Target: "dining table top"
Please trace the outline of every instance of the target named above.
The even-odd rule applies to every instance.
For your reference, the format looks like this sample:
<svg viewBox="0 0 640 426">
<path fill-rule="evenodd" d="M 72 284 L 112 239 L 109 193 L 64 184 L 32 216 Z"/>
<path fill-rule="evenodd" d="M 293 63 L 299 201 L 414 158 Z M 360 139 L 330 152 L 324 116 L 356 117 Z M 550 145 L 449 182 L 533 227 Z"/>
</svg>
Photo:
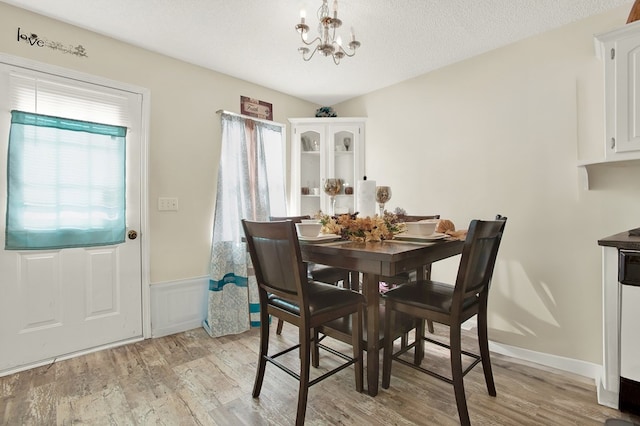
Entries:
<svg viewBox="0 0 640 426">
<path fill-rule="evenodd" d="M 456 255 L 461 253 L 464 242 L 456 239 L 446 239 L 422 242 L 398 240 L 393 239 L 374 242 L 357 242 L 345 240 L 326 242 L 309 242 L 301 243 L 301 249 L 304 260 L 357 271 L 387 276 L 391 276 L 404 272 L 410 271 L 422 265 L 426 265 L 439 260 Z"/>
<path fill-rule="evenodd" d="M 447 238 L 434 241 L 419 241 L 385 240 L 377 242 L 356 242 L 343 240 L 324 242 L 300 242 L 303 259 L 309 262 L 347 269 L 351 271 L 362 273 L 362 289 L 367 305 L 365 320 L 369 336 L 378 336 L 381 330 L 379 308 L 381 301 L 379 290 L 380 277 L 392 276 L 405 272 L 415 271 L 418 279 L 429 278 L 432 263 L 460 254 L 465 242 Z M 367 353 L 367 379 L 369 395 L 374 396 L 378 393 L 380 362 L 379 352 L 382 342 L 376 338 L 368 338 L 365 346 Z M 351 287 L 357 289 L 360 285 L 354 286 L 352 282 Z"/>
</svg>

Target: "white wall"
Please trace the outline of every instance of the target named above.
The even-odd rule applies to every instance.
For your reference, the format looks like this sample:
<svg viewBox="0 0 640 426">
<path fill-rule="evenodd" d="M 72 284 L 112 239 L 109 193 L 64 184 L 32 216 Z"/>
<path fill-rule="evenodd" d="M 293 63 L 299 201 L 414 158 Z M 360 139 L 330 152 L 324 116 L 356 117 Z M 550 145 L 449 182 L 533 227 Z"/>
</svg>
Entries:
<svg viewBox="0 0 640 426">
<path fill-rule="evenodd" d="M 0 2 L 0 51 L 6 53 L 60 66 L 148 88 L 151 92 L 151 109 L 149 171 L 150 239 L 150 263 L 152 283 L 180 280 L 208 274 L 212 222 L 220 149 L 220 118 L 215 112 L 220 109 L 240 112 L 240 96 L 247 96 L 273 103 L 274 120 L 286 124 L 288 117 L 312 115 L 317 106 L 277 92 L 154 53 L 4 4 Z M 36 33 L 39 37 L 75 46 L 81 44 L 87 51 L 89 57 L 83 58 L 47 48 L 41 48 L 17 41 L 18 26 L 23 32 Z M 179 201 L 179 212 L 157 212 L 157 197 L 177 197 Z"/>
<path fill-rule="evenodd" d="M 495 341 L 536 351 L 597 363 L 601 362 L 601 263 L 598 239 L 640 225 L 640 168 L 602 168 L 593 175 L 591 191 L 583 190 L 578 178 L 577 160 L 598 151 L 603 137 L 603 65 L 595 56 L 593 34 L 623 26 L 630 10 L 627 6 L 503 48 L 335 106 L 344 115 L 367 116 L 366 167 L 369 178 L 393 188 L 393 197 L 388 207 L 399 206 L 414 214 L 440 213 L 464 230 L 472 218 L 491 218 L 498 213 L 509 216 L 490 297 L 490 338 Z M 435 278 L 454 280 L 456 261 L 435 265 Z"/>
</svg>

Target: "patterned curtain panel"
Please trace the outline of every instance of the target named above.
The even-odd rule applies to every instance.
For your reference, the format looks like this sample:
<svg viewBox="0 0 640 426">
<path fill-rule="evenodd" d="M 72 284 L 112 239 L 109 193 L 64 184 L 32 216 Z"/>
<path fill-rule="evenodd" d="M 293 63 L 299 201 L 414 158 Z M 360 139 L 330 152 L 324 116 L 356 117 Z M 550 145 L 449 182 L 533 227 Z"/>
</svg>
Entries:
<svg viewBox="0 0 640 426">
<path fill-rule="evenodd" d="M 125 144 L 126 128 L 25 112 L 13 110 L 9 139 L 6 232 L 5 249 L 12 250 L 59 249 L 72 247 L 110 245 L 125 242 Z"/>
<path fill-rule="evenodd" d="M 223 113 L 221 117 L 222 123 L 222 144 L 217 186 L 217 192 L 211 253 L 208 315 L 203 325 L 209 334 L 214 337 L 231 334 L 237 334 L 259 324 L 259 306 L 257 286 L 246 245 L 242 240 L 244 235 L 240 221 L 245 218 L 252 220 L 268 220 L 270 215 L 286 215 L 284 164 L 284 144 L 282 134 L 282 127 L 259 122 L 229 114 Z"/>
</svg>

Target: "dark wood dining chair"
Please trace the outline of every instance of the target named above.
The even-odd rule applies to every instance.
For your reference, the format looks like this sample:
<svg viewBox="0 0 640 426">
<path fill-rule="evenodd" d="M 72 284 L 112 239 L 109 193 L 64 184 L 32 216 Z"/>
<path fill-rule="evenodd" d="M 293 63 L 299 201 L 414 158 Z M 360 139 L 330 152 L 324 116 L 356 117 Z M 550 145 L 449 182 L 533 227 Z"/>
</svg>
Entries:
<svg viewBox="0 0 640 426">
<path fill-rule="evenodd" d="M 393 276 L 381 276 L 380 281 L 384 282 L 390 287 L 408 282 L 412 279 L 416 280 L 415 273 L 406 272 Z M 417 222 L 423 220 L 440 219 L 440 214 L 432 215 L 411 215 L 399 214 L 397 216 L 399 221 L 404 222 Z"/>
<path fill-rule="evenodd" d="M 486 384 L 489 395 L 497 396 L 491 368 L 487 331 L 487 305 L 489 289 L 498 251 L 506 222 L 506 217 L 499 216 L 499 220 L 489 221 L 475 220 L 471 222 L 463 249 L 455 285 L 451 285 L 430 280 L 421 280 L 394 288 L 384 294 L 388 320 L 385 324 L 385 338 L 384 342 L 382 387 L 387 389 L 390 385 L 392 359 L 449 383 L 453 385 L 461 425 L 470 425 L 465 393 L 463 378 L 475 365 L 482 362 Z M 429 320 L 449 326 L 449 343 L 444 343 L 424 336 L 423 330 L 417 329 L 415 342 L 393 353 L 393 340 L 387 338 L 393 335 L 395 323 L 399 314 L 412 316 L 418 319 Z M 418 345 L 422 346 L 424 341 L 430 342 L 450 349 L 451 378 L 422 367 L 418 354 Z M 461 323 L 476 315 L 480 355 L 461 350 Z M 416 354 L 412 363 L 400 356 L 412 348 L 416 348 Z M 466 369 L 462 369 L 462 354 L 474 360 Z"/>
<path fill-rule="evenodd" d="M 309 266 L 309 272 L 310 276 L 313 280 L 337 285 L 342 281 L 345 288 L 349 288 L 349 271 L 344 269 L 323 265 L 313 264 Z M 312 218 L 308 215 L 304 215 L 302 216 L 284 216 L 280 217 L 274 216 L 270 216 L 270 221 L 277 221 L 290 220 L 295 223 L 299 223 L 303 220 Z"/>
<path fill-rule="evenodd" d="M 415 272 L 404 272 L 393 276 L 381 276 L 380 279 L 388 289 L 407 283 L 412 280 L 416 280 L 417 278 Z M 417 222 L 423 220 L 441 219 L 439 214 L 433 215 L 411 215 L 401 214 L 397 216 L 399 221 L 404 222 Z M 434 332 L 433 322 L 427 320 L 427 326 L 430 333 Z M 408 343 L 408 336 L 405 334 L 402 338 L 402 347 L 406 346 Z M 426 270 L 427 278 L 430 278 L 430 265 L 428 265 Z"/>
<path fill-rule="evenodd" d="M 344 269 L 330 266 L 311 263 L 313 264 L 308 264 L 308 271 L 309 277 L 315 281 L 337 285 L 342 282 L 344 288 L 350 288 L 350 275 L 349 271 Z M 310 215 L 303 215 L 299 216 L 270 216 L 270 221 L 279 221 L 290 220 L 296 223 L 301 223 L 301 221 L 311 219 Z M 281 319 L 277 320 L 276 334 L 281 335 L 284 323 Z"/>
<path fill-rule="evenodd" d="M 267 361 L 299 380 L 296 426 L 304 424 L 309 387 L 319 382 L 349 366 L 354 365 L 356 390 L 361 393 L 363 386 L 363 363 L 361 337 L 364 298 L 360 293 L 328 284 L 309 280 L 301 253 L 294 222 L 290 221 L 258 222 L 244 220 L 242 222 L 258 286 L 260 305 L 260 340 L 259 359 L 253 393 L 254 398 L 260 395 L 265 373 Z M 353 355 L 349 356 L 320 344 L 320 347 L 343 359 L 343 364 L 310 381 L 310 363 L 312 331 L 326 323 L 349 315 L 355 325 L 352 339 Z M 269 314 L 299 327 L 299 343 L 274 355 L 269 354 Z M 279 357 L 299 348 L 299 375 L 278 360 Z"/>
</svg>

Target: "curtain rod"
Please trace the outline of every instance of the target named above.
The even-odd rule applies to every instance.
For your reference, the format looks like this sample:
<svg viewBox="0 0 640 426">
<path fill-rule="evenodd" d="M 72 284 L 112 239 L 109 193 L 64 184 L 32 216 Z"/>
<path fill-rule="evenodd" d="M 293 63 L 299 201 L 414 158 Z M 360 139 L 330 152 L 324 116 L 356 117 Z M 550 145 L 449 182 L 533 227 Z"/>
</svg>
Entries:
<svg viewBox="0 0 640 426">
<path fill-rule="evenodd" d="M 218 114 L 227 114 L 233 116 L 256 121 L 271 125 L 278 126 L 284 128 L 287 126 L 283 124 L 273 121 L 266 120 L 253 117 L 228 111 L 226 110 L 221 109 L 215 112 Z"/>
</svg>

